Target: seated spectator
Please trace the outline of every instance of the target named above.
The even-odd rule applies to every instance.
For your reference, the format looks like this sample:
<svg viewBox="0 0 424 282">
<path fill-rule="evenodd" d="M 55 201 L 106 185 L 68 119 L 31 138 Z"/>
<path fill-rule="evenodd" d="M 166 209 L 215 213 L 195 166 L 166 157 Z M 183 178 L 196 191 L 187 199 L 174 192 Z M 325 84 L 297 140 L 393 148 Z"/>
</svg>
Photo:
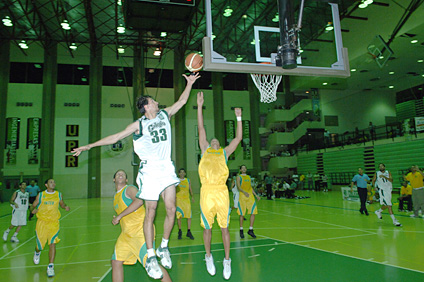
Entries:
<svg viewBox="0 0 424 282">
<path fill-rule="evenodd" d="M 412 186 L 410 185 L 405 181 L 404 181 L 401 187 L 400 196 L 398 199 L 399 201 L 399 211 L 403 211 L 403 205 L 404 201 L 407 201 L 408 203 L 408 211 L 412 212 Z"/>
</svg>

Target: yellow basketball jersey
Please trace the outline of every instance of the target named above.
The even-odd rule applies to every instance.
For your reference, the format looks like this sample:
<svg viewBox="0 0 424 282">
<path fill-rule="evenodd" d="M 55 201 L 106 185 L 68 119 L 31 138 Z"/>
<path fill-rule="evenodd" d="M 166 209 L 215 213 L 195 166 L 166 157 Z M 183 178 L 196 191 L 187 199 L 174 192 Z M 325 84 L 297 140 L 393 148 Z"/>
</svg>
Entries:
<svg viewBox="0 0 424 282">
<path fill-rule="evenodd" d="M 62 199 L 62 195 L 60 192 L 56 191 L 50 193 L 46 190 L 44 191 L 39 193 L 39 202 L 37 206 L 38 211 L 36 214 L 37 218 L 47 221 L 54 221 L 58 220 L 61 216 L 61 214 L 59 210 L 59 203 Z"/>
<path fill-rule="evenodd" d="M 252 192 L 251 179 L 249 175 L 239 175 L 238 181 L 242 180 L 241 181 L 241 184 L 239 181 L 240 187 L 241 189 L 250 194 L 252 194 Z"/>
<path fill-rule="evenodd" d="M 120 221 L 122 232 L 134 237 L 139 237 L 137 236 L 143 235 L 143 225 L 145 213 L 145 207 L 141 206 L 140 208 L 126 216 L 123 217 Z M 132 203 L 132 199 L 126 196 L 125 192 L 128 187 L 134 185 L 127 185 L 115 193 L 114 198 L 114 208 L 117 214 L 119 214 L 123 211 Z"/>
<path fill-rule="evenodd" d="M 182 181 L 180 178 L 180 183 L 177 187 L 177 191 L 176 196 L 178 198 L 184 199 L 182 198 L 189 198 L 189 186 L 190 182 L 188 178 L 184 178 Z"/>
<path fill-rule="evenodd" d="M 215 150 L 209 147 L 204 153 L 199 164 L 198 172 L 202 185 L 225 185 L 229 175 L 229 170 L 227 164 L 227 159 L 225 150 L 222 148 Z"/>
</svg>

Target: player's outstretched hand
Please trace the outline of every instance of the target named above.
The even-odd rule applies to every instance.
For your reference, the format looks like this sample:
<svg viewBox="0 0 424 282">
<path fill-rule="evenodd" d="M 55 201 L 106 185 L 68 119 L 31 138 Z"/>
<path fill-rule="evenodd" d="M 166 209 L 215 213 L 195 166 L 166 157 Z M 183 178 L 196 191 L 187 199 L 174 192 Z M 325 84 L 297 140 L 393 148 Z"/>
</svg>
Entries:
<svg viewBox="0 0 424 282">
<path fill-rule="evenodd" d="M 92 148 L 89 145 L 83 146 L 76 148 L 75 148 L 70 152 L 73 153 L 73 156 L 79 156 L 83 151 L 87 151 L 91 149 Z"/>
<path fill-rule="evenodd" d="M 241 108 L 235 108 L 235 113 L 236 117 L 241 117 L 242 116 L 242 112 Z"/>
<path fill-rule="evenodd" d="M 204 101 L 203 92 L 198 92 L 197 95 L 197 102 L 198 106 L 203 106 Z"/>
<path fill-rule="evenodd" d="M 70 207 L 68 206 L 66 206 L 65 209 L 66 211 L 70 211 Z"/>
<path fill-rule="evenodd" d="M 119 224 L 121 218 L 118 216 L 113 216 L 112 224 L 115 225 Z"/>
<path fill-rule="evenodd" d="M 184 74 L 181 75 L 187 80 L 188 85 L 189 84 L 193 84 L 197 79 L 201 77 L 198 72 L 196 73 L 194 74 L 196 75 L 191 75 L 188 76 Z"/>
<path fill-rule="evenodd" d="M 16 203 L 14 204 L 16 209 L 20 208 L 18 207 L 20 206 Z"/>
</svg>

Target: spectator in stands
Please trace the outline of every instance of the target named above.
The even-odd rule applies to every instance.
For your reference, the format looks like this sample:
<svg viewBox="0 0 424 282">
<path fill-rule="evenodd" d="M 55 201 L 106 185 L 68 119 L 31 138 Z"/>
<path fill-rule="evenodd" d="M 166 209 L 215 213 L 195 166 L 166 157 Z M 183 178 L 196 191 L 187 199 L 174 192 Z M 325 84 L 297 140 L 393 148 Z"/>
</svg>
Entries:
<svg viewBox="0 0 424 282">
<path fill-rule="evenodd" d="M 367 191 L 368 193 L 367 187 L 367 183 L 371 181 L 367 174 L 363 173 L 363 169 L 362 168 L 358 168 L 358 174 L 355 175 L 352 180 L 351 185 L 351 192 L 353 192 L 353 185 L 356 185 L 358 194 L 360 199 L 361 206 L 360 210 L 359 210 L 361 214 L 365 214 L 364 213 L 368 216 L 369 214 L 366 207 Z"/>
<path fill-rule="evenodd" d="M 299 176 L 296 171 L 297 170 L 295 170 L 292 176 L 293 181 L 297 184 L 295 185 L 298 186 L 299 182 Z"/>
<path fill-rule="evenodd" d="M 273 191 L 272 193 L 273 179 L 272 177 L 267 175 L 268 174 L 265 174 L 265 178 L 264 179 L 266 186 L 267 199 L 270 200 L 272 199 Z"/>
<path fill-rule="evenodd" d="M 305 175 L 301 174 L 300 173 L 299 179 L 299 183 L 298 188 L 299 190 L 303 190 L 304 189 Z"/>
<path fill-rule="evenodd" d="M 418 217 L 418 213 L 421 208 L 422 213 L 423 211 L 424 213 L 424 187 L 423 180 L 424 174 L 419 168 L 417 165 L 413 165 L 412 167 L 411 165 L 411 172 L 404 176 L 405 180 L 410 182 L 411 187 L 413 188 L 412 193 L 412 198 L 414 214 L 411 215 L 411 217 Z"/>
<path fill-rule="evenodd" d="M 403 205 L 404 201 L 407 201 L 408 203 L 408 211 L 412 212 L 412 186 L 410 185 L 405 181 L 404 181 L 401 187 L 400 193 L 400 197 L 398 198 L 399 202 L 399 211 L 403 211 Z"/>
<path fill-rule="evenodd" d="M 314 176 L 315 187 L 315 191 L 320 191 L 321 180 L 321 176 L 318 173 L 318 171 Z"/>
<path fill-rule="evenodd" d="M 321 181 L 323 189 L 324 192 L 328 192 L 328 178 L 325 173 L 321 176 Z"/>
<path fill-rule="evenodd" d="M 313 176 L 309 171 L 307 175 L 308 185 L 308 190 L 313 190 Z"/>
</svg>

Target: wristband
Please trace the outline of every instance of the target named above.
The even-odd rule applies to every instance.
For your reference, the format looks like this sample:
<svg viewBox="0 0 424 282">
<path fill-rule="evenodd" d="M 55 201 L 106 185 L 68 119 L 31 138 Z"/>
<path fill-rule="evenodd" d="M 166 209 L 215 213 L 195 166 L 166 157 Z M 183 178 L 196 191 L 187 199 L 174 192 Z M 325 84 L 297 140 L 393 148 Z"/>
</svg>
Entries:
<svg viewBox="0 0 424 282">
<path fill-rule="evenodd" d="M 237 121 L 242 121 L 242 117 L 240 116 L 235 117 L 237 118 Z"/>
</svg>

